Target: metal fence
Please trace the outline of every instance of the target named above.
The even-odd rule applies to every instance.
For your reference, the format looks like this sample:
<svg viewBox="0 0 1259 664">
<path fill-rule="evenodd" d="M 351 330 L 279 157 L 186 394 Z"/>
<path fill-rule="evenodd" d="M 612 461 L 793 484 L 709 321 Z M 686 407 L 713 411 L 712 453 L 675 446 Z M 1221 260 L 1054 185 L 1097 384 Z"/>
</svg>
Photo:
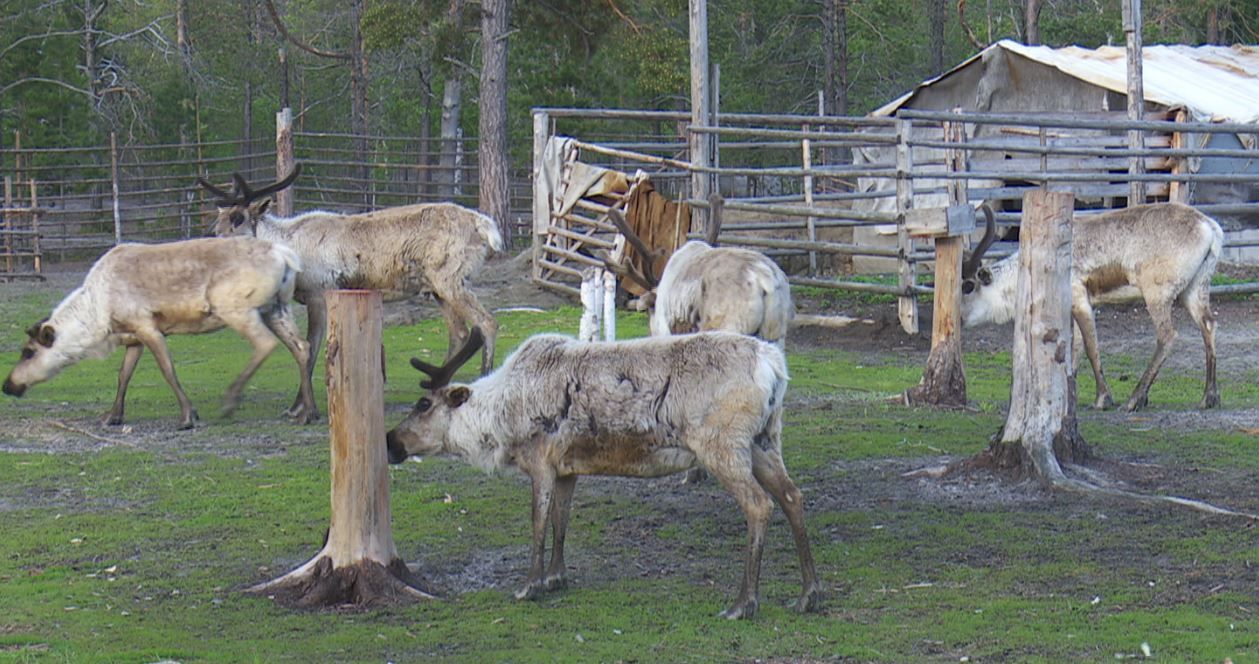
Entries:
<svg viewBox="0 0 1259 664">
<path fill-rule="evenodd" d="M 158 145 L 122 145 L 112 138 L 109 145 L 63 148 L 23 147 L 17 134 L 11 148 L 0 149 L 0 178 L 13 182 L 16 199 L 0 211 L 0 251 L 29 230 L 28 185 L 39 203 L 39 238 L 44 262 L 91 261 L 120 241 L 154 242 L 203 236 L 214 212 L 213 200 L 195 182 L 199 176 L 218 183 L 229 183 L 232 173 L 239 173 L 251 182 L 270 182 L 276 178 L 276 144 L 274 138 Z M 294 151 L 305 168 L 295 187 L 296 210 L 321 209 L 342 212 L 358 212 L 405 204 L 449 200 L 476 207 L 478 196 L 478 165 L 475 139 L 462 138 L 454 142 L 454 165 L 441 165 L 442 140 L 311 132 L 294 132 Z M 516 234 L 528 242 L 530 188 L 527 167 L 515 168 L 510 179 L 512 219 L 523 231 Z"/>
</svg>

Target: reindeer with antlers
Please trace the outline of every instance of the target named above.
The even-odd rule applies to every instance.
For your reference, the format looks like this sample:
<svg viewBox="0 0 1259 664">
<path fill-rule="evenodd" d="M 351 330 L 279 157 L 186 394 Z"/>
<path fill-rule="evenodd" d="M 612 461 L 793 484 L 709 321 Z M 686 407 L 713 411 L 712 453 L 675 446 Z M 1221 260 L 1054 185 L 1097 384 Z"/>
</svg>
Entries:
<svg viewBox="0 0 1259 664">
<path fill-rule="evenodd" d="M 616 261 L 604 256 L 605 265 L 619 276 L 633 280 L 647 291 L 641 301 L 650 309 L 650 331 L 656 336 L 718 330 L 728 331 L 758 337 L 782 347 L 795 312 L 787 277 L 778 265 L 758 251 L 716 246 L 721 224 L 721 199 L 714 196 L 712 221 L 705 241 L 693 240 L 687 242 L 670 256 L 659 278 L 654 278 L 653 267 L 660 259 L 631 228 L 619 210 L 609 209 L 609 217 L 641 258 L 645 269 L 639 270 L 627 261 Z"/>
<path fill-rule="evenodd" d="M 448 358 L 464 343 L 472 326 L 481 328 L 485 337 L 481 374 L 492 370 L 497 323 L 466 285 L 469 277 L 480 270 L 488 254 L 504 249 L 496 222 L 483 214 L 452 203 L 415 204 L 352 215 L 315 211 L 286 219 L 267 214 L 271 194 L 292 184 L 300 172 L 300 165 L 284 180 L 253 190 L 239 173 L 233 174 L 234 188 L 231 193 L 200 178 L 198 183 L 217 197 L 218 215 L 212 230 L 218 236 L 246 234 L 288 245 L 301 256 L 303 270 L 298 276 L 295 299 L 307 306 L 311 371 L 325 336 L 326 322 L 325 290 L 340 288 L 369 288 L 413 294 L 431 293 L 438 302 L 449 332 Z"/>
<path fill-rule="evenodd" d="M 517 599 L 530 599 L 565 584 L 564 544 L 574 486 L 579 475 L 663 476 L 700 464 L 714 474 L 734 497 L 748 519 L 749 539 L 742 584 L 734 604 L 721 614 L 730 619 L 752 617 L 758 606 L 759 573 L 766 530 L 775 501 L 785 511 L 793 534 L 803 577 L 803 590 L 795 606 L 800 612 L 818 610 L 821 593 L 807 538 L 801 493 L 788 477 L 781 454 L 783 400 L 788 379 L 783 352 L 775 346 L 750 337 L 723 332 L 611 342 L 583 342 L 556 334 L 530 337 L 495 372 L 468 385 L 450 383 L 456 368 L 474 354 L 481 335 L 475 329 L 466 346 L 441 368 L 412 359 L 413 366 L 431 377 L 421 385 L 429 390 L 403 422 L 386 435 L 390 462 L 399 463 L 411 455 L 451 454 L 489 471 L 514 465 L 531 478 L 533 490 L 533 531 L 530 571 Z M 554 535 L 550 564 L 544 568 L 545 541 L 549 523 Z"/>
<path fill-rule="evenodd" d="M 1200 408 L 1212 408 L 1220 404 L 1216 382 L 1215 316 L 1210 307 L 1210 281 L 1222 249 L 1223 233 L 1217 221 L 1189 206 L 1175 203 L 1157 203 L 1075 218 L 1071 283 L 1073 318 L 1094 374 L 1097 390 L 1095 408 L 1110 408 L 1115 404 L 1100 363 L 1093 306 L 1094 302 L 1143 298 L 1156 329 L 1157 343 L 1154 355 L 1124 409 L 1132 412 L 1148 405 L 1148 393 L 1177 336 L 1172 317 L 1172 303 L 1183 305 L 1201 332 L 1205 348 L 1206 383 Z M 962 316 L 965 327 L 1010 321 L 1014 313 L 1019 252 L 987 267 L 981 267 L 982 256 L 995 240 L 995 222 L 991 208 L 985 205 L 986 232 L 976 249 L 963 265 Z"/>
</svg>

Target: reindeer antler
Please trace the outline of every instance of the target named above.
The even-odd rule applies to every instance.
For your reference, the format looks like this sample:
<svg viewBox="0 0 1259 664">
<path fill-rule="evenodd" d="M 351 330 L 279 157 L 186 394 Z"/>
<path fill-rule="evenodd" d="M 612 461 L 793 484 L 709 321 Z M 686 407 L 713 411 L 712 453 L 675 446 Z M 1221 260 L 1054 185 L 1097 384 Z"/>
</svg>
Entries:
<svg viewBox="0 0 1259 664">
<path fill-rule="evenodd" d="M 652 290 L 659 284 L 658 280 L 655 276 L 653 267 L 658 258 L 657 254 L 649 249 L 644 241 L 634 232 L 621 212 L 615 208 L 609 208 L 608 217 L 639 255 L 644 269 L 640 271 L 627 261 L 614 262 L 604 254 L 603 259 L 606 267 L 620 276 L 629 278 L 636 282 L 646 290 Z"/>
<path fill-rule="evenodd" d="M 198 184 L 219 198 L 217 202 L 219 207 L 228 207 L 247 204 L 290 186 L 301 172 L 301 163 L 294 164 L 294 169 L 285 178 L 258 190 L 252 190 L 242 175 L 237 172 L 233 172 L 234 192 L 230 193 L 200 177 L 197 180 Z"/>
<path fill-rule="evenodd" d="M 706 234 L 706 242 L 711 246 L 716 247 L 718 243 L 718 238 L 723 220 L 724 208 L 724 197 L 715 192 L 709 196 L 709 206 L 710 213 L 708 227 Z"/>
<path fill-rule="evenodd" d="M 462 347 L 449 360 L 439 367 L 424 362 L 414 357 L 410 360 L 413 367 L 429 376 L 429 380 L 421 381 L 420 387 L 431 390 L 436 390 L 449 384 L 456 371 L 481 349 L 484 343 L 484 336 L 479 326 L 474 326 L 470 331 L 469 336 Z"/>
<path fill-rule="evenodd" d="M 986 226 L 985 233 L 976 248 L 962 266 L 962 279 L 968 279 L 974 278 L 980 268 L 983 255 L 995 241 L 996 229 L 994 212 L 989 202 L 984 202 L 981 207 L 986 219 Z"/>
</svg>

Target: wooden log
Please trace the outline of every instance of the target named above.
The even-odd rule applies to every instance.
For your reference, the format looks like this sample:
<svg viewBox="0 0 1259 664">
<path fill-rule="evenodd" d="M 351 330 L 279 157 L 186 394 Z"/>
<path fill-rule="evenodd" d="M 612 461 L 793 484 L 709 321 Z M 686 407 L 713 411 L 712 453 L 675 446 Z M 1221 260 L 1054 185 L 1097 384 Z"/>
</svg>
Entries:
<svg viewBox="0 0 1259 664">
<path fill-rule="evenodd" d="M 307 563 L 280 578 L 248 588 L 247 592 L 265 594 L 288 606 L 307 607 L 355 605 L 372 606 L 434 598 L 423 579 L 412 573 L 397 555 L 390 529 L 389 477 L 386 464 L 381 337 L 382 321 L 381 294 L 374 290 L 334 290 L 326 293 L 328 320 L 327 379 L 331 453 L 331 520 L 323 549 Z"/>
<path fill-rule="evenodd" d="M 1021 227 L 1019 274 L 1016 301 L 1010 410 L 1000 438 L 974 461 L 981 465 L 1012 471 L 1018 476 L 1029 476 L 1053 482 L 1064 478 L 1061 463 L 1080 463 L 1090 454 L 1077 428 L 1075 363 L 1073 358 L 1070 275 L 1072 262 L 1072 219 L 1074 202 L 1071 193 L 1030 191 L 1023 200 L 1024 219 Z"/>
<path fill-rule="evenodd" d="M 899 140 L 896 146 L 896 165 L 897 211 L 899 219 L 897 223 L 898 273 L 898 284 L 903 292 L 908 292 L 915 282 L 916 266 L 910 259 L 913 249 L 913 241 L 905 227 L 903 216 L 913 205 L 913 167 L 912 150 L 909 143 L 913 130 L 912 120 L 896 120 L 896 132 Z M 908 334 L 915 335 L 919 333 L 919 318 L 916 298 L 912 296 L 903 296 L 898 298 L 898 318 L 904 331 Z"/>
<path fill-rule="evenodd" d="M 277 181 L 282 180 L 290 174 L 294 167 L 294 145 L 292 127 L 292 113 L 291 108 L 285 107 L 276 113 L 276 175 Z M 275 193 L 274 198 L 276 209 L 276 213 L 279 217 L 286 218 L 293 216 L 294 208 L 294 198 L 293 187 L 287 187 Z"/>
</svg>

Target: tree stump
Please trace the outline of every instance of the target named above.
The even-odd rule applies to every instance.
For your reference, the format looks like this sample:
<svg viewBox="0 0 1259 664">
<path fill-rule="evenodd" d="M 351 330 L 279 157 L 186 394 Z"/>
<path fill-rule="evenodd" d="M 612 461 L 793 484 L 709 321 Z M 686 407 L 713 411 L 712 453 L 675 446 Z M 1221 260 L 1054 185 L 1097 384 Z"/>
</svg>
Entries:
<svg viewBox="0 0 1259 664">
<path fill-rule="evenodd" d="M 368 606 L 433 598 L 422 579 L 413 574 L 397 555 L 390 529 L 389 479 L 386 462 L 381 346 L 382 310 L 379 291 L 339 290 L 326 292 L 328 319 L 327 381 L 331 450 L 331 521 L 323 548 L 313 559 L 284 576 L 249 588 L 247 592 L 269 595 L 284 604 L 307 608 L 345 605 Z"/>
<path fill-rule="evenodd" d="M 1071 291 L 1073 194 L 1035 190 L 1024 194 L 1013 352 L 1013 375 L 1008 419 L 997 440 L 972 463 L 1058 484 L 1065 479 L 1060 463 L 1080 463 L 1088 457 L 1088 448 L 1078 431 L 1076 415 L 1076 382 L 1072 343 Z"/>
<path fill-rule="evenodd" d="M 963 238 L 958 236 L 936 238 L 935 243 L 936 263 L 932 327 L 932 345 L 926 368 L 920 384 L 906 391 L 903 398 L 907 405 L 926 404 L 949 407 L 964 407 L 967 401 L 966 384 L 962 354 L 960 328 L 961 271 Z"/>
</svg>

